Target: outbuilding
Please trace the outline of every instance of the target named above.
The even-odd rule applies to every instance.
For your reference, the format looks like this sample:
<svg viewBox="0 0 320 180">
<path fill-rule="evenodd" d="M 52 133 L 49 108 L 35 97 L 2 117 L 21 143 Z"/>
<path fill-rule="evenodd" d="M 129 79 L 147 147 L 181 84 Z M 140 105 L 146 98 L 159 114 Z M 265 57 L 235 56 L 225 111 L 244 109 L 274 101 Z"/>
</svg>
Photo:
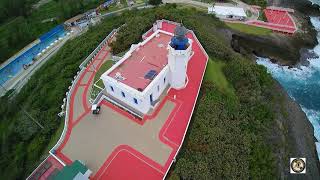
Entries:
<svg viewBox="0 0 320 180">
<path fill-rule="evenodd" d="M 215 14 L 216 16 L 217 17 L 221 19 L 232 20 L 240 20 L 242 21 L 246 19 L 247 17 L 247 16 L 244 9 L 239 7 L 220 6 L 219 6 L 215 6 L 211 7 L 208 7 L 208 14 Z"/>
</svg>

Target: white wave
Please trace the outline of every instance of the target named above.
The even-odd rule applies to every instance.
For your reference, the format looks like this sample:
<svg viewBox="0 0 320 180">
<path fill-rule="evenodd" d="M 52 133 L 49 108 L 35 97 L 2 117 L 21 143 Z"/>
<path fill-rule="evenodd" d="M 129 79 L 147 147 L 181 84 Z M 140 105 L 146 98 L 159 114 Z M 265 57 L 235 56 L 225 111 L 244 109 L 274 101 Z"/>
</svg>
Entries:
<svg viewBox="0 0 320 180">
<path fill-rule="evenodd" d="M 304 111 L 312 125 L 313 125 L 314 129 L 314 135 L 319 142 L 320 140 L 320 123 L 319 125 L 320 119 L 320 113 L 319 111 L 311 110 L 313 109 L 308 109 L 304 107 L 302 107 L 303 112 Z"/>
<path fill-rule="evenodd" d="M 308 0 L 314 4 L 320 5 L 320 0 Z"/>
<path fill-rule="evenodd" d="M 272 74 L 272 76 L 276 78 L 276 79 L 280 79 L 285 82 L 298 80 L 302 82 L 302 81 L 306 80 L 311 77 L 316 70 L 317 70 L 313 65 L 318 63 L 318 61 L 312 61 L 312 65 L 311 64 L 311 60 L 309 60 L 310 64 L 310 66 L 306 67 L 307 66 L 302 66 L 298 68 L 290 68 L 287 66 L 281 66 L 277 64 L 272 63 L 269 58 L 264 58 L 258 57 L 256 63 L 264 66 L 267 68 L 268 72 Z"/>
</svg>

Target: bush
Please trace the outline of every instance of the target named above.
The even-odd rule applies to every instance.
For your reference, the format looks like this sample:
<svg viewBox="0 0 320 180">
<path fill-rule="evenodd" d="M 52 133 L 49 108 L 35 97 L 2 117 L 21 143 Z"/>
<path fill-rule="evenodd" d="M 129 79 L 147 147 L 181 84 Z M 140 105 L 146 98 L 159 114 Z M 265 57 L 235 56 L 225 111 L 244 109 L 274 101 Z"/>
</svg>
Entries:
<svg viewBox="0 0 320 180">
<path fill-rule="evenodd" d="M 162 0 L 149 0 L 149 4 L 152 5 L 157 6 L 161 4 L 162 2 Z"/>
</svg>

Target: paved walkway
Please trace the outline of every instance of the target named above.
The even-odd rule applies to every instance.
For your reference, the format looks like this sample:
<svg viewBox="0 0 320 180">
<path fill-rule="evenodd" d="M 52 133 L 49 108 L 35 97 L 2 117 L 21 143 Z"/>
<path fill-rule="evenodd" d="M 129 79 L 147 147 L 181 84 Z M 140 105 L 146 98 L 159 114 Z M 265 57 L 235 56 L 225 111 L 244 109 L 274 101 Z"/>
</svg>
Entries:
<svg viewBox="0 0 320 180">
<path fill-rule="evenodd" d="M 217 2 L 214 4 L 219 6 L 234 7 L 239 7 L 244 9 L 245 11 L 250 10 L 252 13 L 253 14 L 249 17 L 247 18 L 250 20 L 257 20 L 259 17 L 259 10 L 258 10 L 247 4 L 241 1 L 235 0 L 233 0 L 234 4 L 230 3 L 221 3 Z M 211 3 L 206 3 L 198 1 L 188 0 L 163 0 L 163 3 L 169 3 L 186 4 L 191 5 L 206 9 L 209 7 L 212 7 L 213 4 Z"/>
</svg>

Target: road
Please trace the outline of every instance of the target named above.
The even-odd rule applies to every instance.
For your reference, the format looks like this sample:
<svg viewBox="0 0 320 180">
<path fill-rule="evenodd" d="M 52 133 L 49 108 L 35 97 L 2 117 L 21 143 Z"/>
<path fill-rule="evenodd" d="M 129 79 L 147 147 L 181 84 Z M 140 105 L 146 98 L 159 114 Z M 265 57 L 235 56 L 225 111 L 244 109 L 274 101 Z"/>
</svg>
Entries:
<svg viewBox="0 0 320 180">
<path fill-rule="evenodd" d="M 207 9 L 207 8 L 212 6 L 212 4 L 197 1 L 189 0 L 163 0 L 163 3 L 168 3 L 185 4 L 190 5 L 198 7 Z M 249 5 L 238 0 L 233 0 L 234 3 L 236 3 L 236 7 L 239 7 L 245 9 L 245 11 L 249 10 L 253 13 L 252 14 L 249 18 L 248 16 L 248 20 L 257 20 L 259 17 L 259 11 L 253 8 Z M 229 3 L 215 3 L 215 5 L 231 7 L 235 7 L 235 4 Z"/>
</svg>

